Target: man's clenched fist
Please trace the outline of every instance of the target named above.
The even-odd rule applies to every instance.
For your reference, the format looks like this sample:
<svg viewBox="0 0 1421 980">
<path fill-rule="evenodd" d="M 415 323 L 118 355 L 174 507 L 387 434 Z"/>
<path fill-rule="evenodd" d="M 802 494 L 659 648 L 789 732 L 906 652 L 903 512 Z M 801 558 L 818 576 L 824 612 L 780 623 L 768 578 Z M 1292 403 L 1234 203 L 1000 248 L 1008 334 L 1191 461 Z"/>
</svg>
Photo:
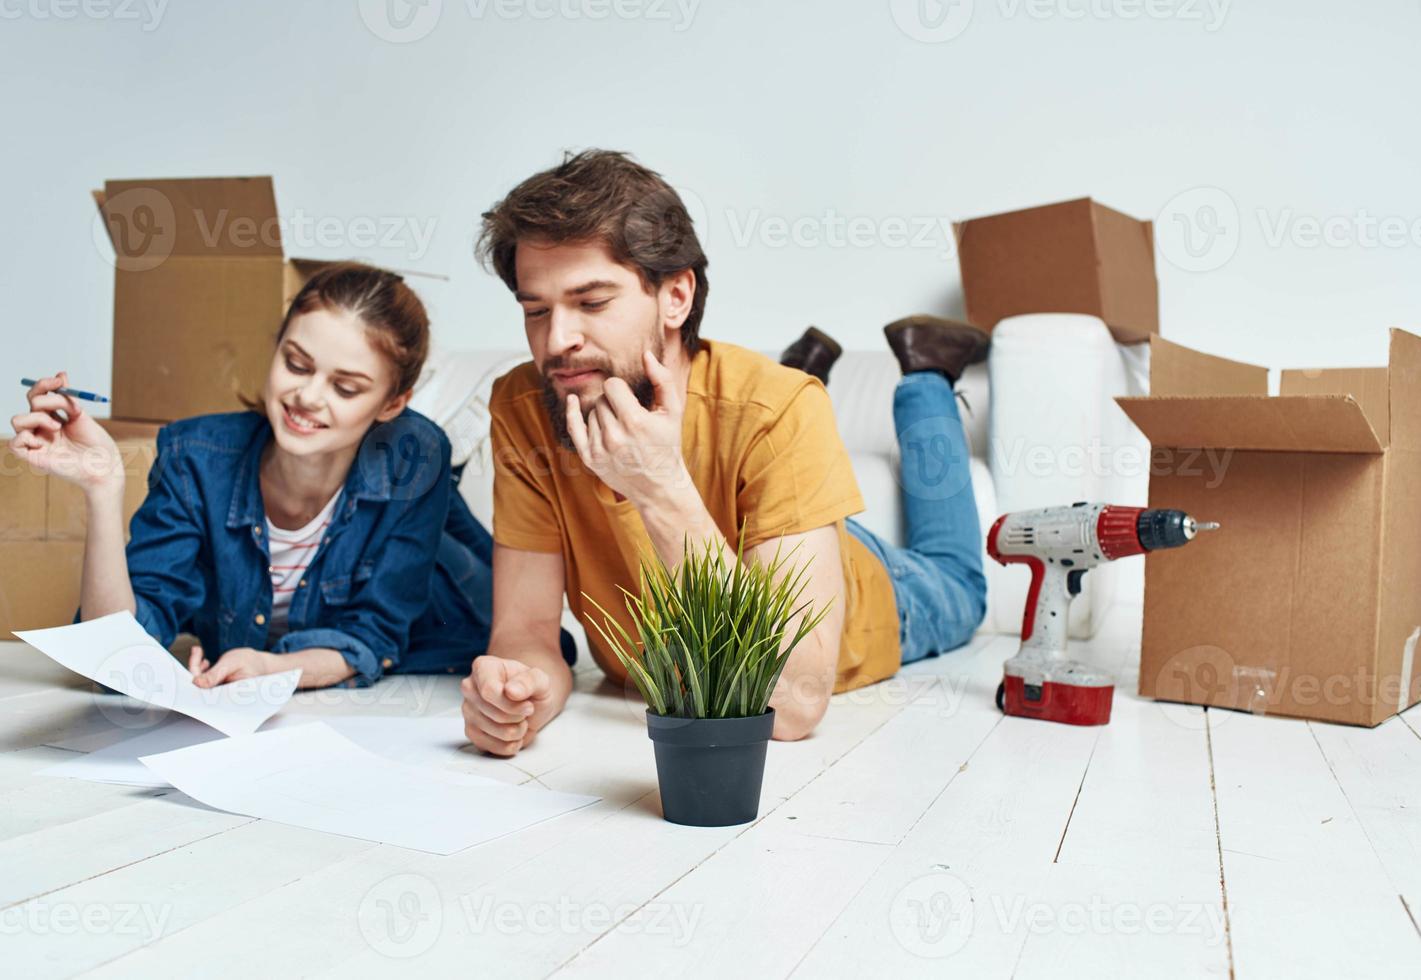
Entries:
<svg viewBox="0 0 1421 980">
<path fill-rule="evenodd" d="M 531 743 L 536 733 L 553 713 L 552 699 L 553 685 L 546 671 L 515 660 L 485 655 L 474 659 L 471 674 L 460 683 L 463 694 L 462 709 L 466 736 L 473 745 L 486 752 L 502 756 L 512 756 Z"/>
</svg>

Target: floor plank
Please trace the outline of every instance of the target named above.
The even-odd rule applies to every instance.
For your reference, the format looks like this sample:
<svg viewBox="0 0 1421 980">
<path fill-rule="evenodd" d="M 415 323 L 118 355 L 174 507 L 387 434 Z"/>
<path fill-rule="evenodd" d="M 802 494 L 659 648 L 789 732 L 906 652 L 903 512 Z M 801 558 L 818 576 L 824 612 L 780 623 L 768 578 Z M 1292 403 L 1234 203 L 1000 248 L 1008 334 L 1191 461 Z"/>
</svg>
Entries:
<svg viewBox="0 0 1421 980">
<path fill-rule="evenodd" d="M 618 740 L 596 746 L 597 766 L 588 766 L 585 739 L 575 736 L 583 748 L 580 765 L 561 765 L 539 776 L 540 783 L 557 790 L 596 793 L 621 806 L 600 822 L 584 822 L 510 869 L 491 874 L 452 863 L 427 866 L 409 893 L 426 895 L 421 908 L 437 909 L 441 928 L 437 941 L 409 961 L 410 967 L 441 974 L 467 968 L 471 949 L 485 962 L 498 963 L 501 976 L 544 977 L 612 927 L 655 898 L 664 889 L 749 828 L 693 828 L 674 825 L 661 820 L 652 753 L 642 720 L 632 725 L 609 725 Z M 904 708 L 897 698 L 866 696 L 833 725 L 801 743 L 773 743 L 767 762 L 761 813 L 792 795 Z M 332 975 L 379 975 L 390 963 L 379 942 L 330 967 Z M 574 734 L 571 728 L 558 732 L 550 728 L 545 735 L 558 754 L 569 750 L 563 740 Z M 521 841 L 508 846 L 522 850 Z"/>
<path fill-rule="evenodd" d="M 1009 977 L 1025 936 L 1023 923 L 1007 922 L 991 913 L 995 906 L 1032 896 L 1052 862 L 1099 730 L 1046 725 L 1025 719 L 1005 718 L 997 723 L 919 820 L 800 963 L 796 976 L 920 975 L 949 967 L 955 976 Z"/>
<path fill-rule="evenodd" d="M 994 679 L 1000 675 L 1001 656 L 980 644 L 962 655 L 910 668 L 899 676 L 907 706 L 749 831 L 735 838 L 578 955 L 557 976 L 601 976 L 620 969 L 638 975 L 723 976 L 737 971 L 754 976 L 786 976 L 924 813 L 1000 719 L 994 705 L 981 696 L 967 697 L 967 678 Z"/>
<path fill-rule="evenodd" d="M 801 834 L 776 823 L 762 824 L 737 838 L 621 920 L 614 930 L 590 945 L 555 974 L 559 977 L 653 976 L 704 977 L 785 977 L 892 850 L 891 845 Z"/>
<path fill-rule="evenodd" d="M 124 699 L 100 694 L 19 644 L 0 644 L 0 940 L 7 976 L 155 976 L 205 963 L 211 976 L 494 972 L 510 977 L 741 973 L 748 976 L 1230 976 L 1413 976 L 1421 941 L 1415 924 L 1421 878 L 1421 710 L 1370 730 L 1149 702 L 1133 697 L 1139 611 L 1126 609 L 1074 654 L 1120 672 L 1113 722 L 1104 729 L 1074 729 L 999 716 L 991 699 L 1014 640 L 983 635 L 968 649 L 906 668 L 895 680 L 837 697 L 822 731 L 804 742 L 770 746 L 760 820 L 743 828 L 685 829 L 662 821 L 641 703 L 582 664 L 566 714 L 514 761 L 454 752 L 448 767 L 604 798 L 600 804 L 453 856 L 435 856 L 208 811 L 176 794 L 39 776 L 40 769 L 127 734 L 114 723 L 151 724 Z M 362 691 L 302 692 L 288 709 L 316 716 L 360 712 L 458 719 L 457 678 L 412 678 Z"/>
<path fill-rule="evenodd" d="M 28 978 L 65 977 L 92 969 L 199 922 L 212 921 L 243 901 L 265 894 L 300 875 L 377 844 L 254 820 L 227 833 L 207 837 L 0 911 L 6 929 L 5 962 L 9 975 Z M 221 970 L 223 946 L 213 946 L 202 960 L 186 960 L 191 970 L 201 961 Z M 230 943 L 252 942 L 253 936 L 228 933 Z"/>
<path fill-rule="evenodd" d="M 1042 881 L 1042 892 L 1002 916 L 1038 920 L 1029 929 L 1014 975 L 1018 978 L 1072 976 L 1228 977 L 1230 964 L 1207 736 L 1203 708 L 1161 705 L 1130 695 L 1133 685 L 1122 685 L 1116 696 L 1112 720 L 1096 744 L 1054 863 Z"/>
<path fill-rule="evenodd" d="M 1294 978 L 1350 976 L 1385 977 L 1415 976 L 1416 963 L 1421 963 L 1421 941 L 1394 884 L 1332 772 L 1308 721 L 1211 710 L 1208 714 L 1218 797 L 1221 846 L 1235 968 L 1240 978 L 1283 976 Z"/>
<path fill-rule="evenodd" d="M 1414 923 L 1421 922 L 1421 737 L 1398 716 L 1371 730 L 1322 723 L 1308 724 L 1340 789 L 1391 884 L 1405 904 Z"/>
<path fill-rule="evenodd" d="M 5 869 L 0 881 L 0 908 L 44 895 L 102 873 L 130 865 L 248 823 L 253 819 L 197 806 L 173 805 L 165 791 L 139 791 L 130 789 L 125 795 L 130 802 L 77 819 L 61 821 L 0 842 L 0 866 Z"/>
</svg>

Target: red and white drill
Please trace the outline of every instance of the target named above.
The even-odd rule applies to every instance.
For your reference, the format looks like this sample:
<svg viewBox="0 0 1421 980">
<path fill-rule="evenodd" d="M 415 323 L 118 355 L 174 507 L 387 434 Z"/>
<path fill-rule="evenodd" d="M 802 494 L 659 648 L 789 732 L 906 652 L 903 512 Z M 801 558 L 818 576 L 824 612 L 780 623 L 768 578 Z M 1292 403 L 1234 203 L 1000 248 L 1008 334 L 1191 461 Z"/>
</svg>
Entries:
<svg viewBox="0 0 1421 980">
<path fill-rule="evenodd" d="M 1024 615 L 1019 652 L 1004 663 L 1004 680 L 997 693 L 997 704 L 1006 714 L 1080 725 L 1099 725 L 1109 723 L 1115 679 L 1108 673 L 1066 657 L 1069 603 L 1081 590 L 1081 580 L 1088 569 L 1119 558 L 1188 544 L 1198 532 L 1217 529 L 1218 523 L 1200 523 L 1180 510 L 1152 509 L 1080 502 L 1072 505 L 1000 515 L 988 532 L 987 553 L 1000 564 L 1026 563 L 1032 574 Z"/>
</svg>

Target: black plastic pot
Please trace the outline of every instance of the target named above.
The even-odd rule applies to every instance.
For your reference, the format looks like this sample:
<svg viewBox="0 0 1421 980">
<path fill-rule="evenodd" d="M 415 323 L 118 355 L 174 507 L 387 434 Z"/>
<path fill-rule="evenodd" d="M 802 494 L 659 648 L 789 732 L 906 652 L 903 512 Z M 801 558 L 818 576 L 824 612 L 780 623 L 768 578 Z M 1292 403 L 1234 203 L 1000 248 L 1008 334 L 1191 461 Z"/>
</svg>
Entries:
<svg viewBox="0 0 1421 980">
<path fill-rule="evenodd" d="M 753 717 L 700 719 L 657 715 L 647 710 L 648 733 L 653 742 L 664 818 L 670 822 L 695 826 L 724 826 L 751 822 L 757 817 L 768 741 L 774 728 L 774 709 Z"/>
</svg>

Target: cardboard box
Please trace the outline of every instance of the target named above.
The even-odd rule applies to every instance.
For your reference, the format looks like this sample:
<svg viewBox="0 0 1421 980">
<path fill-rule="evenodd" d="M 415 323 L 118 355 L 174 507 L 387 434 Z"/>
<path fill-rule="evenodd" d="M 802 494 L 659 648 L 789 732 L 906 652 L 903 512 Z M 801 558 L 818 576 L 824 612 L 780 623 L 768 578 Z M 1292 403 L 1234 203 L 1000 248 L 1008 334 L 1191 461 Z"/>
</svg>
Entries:
<svg viewBox="0 0 1421 980">
<path fill-rule="evenodd" d="M 98 422 L 113 436 L 118 446 L 126 477 L 124 499 L 125 540 L 127 540 L 127 524 L 146 497 L 148 476 L 157 454 L 156 437 L 160 424 L 101 418 Z M 73 483 L 49 477 L 46 522 L 47 540 L 84 539 L 87 525 L 86 507 L 82 490 Z"/>
<path fill-rule="evenodd" d="M 14 640 L 13 631 L 46 628 L 70 623 L 79 604 L 84 546 L 83 541 L 4 540 L 0 542 L 0 641 Z"/>
<path fill-rule="evenodd" d="M 1116 399 L 1153 444 L 1149 499 L 1151 507 L 1179 508 L 1222 527 L 1182 548 L 1148 555 L 1139 692 L 1145 697 L 1371 726 L 1421 700 L 1421 667 L 1415 660 L 1421 629 L 1421 337 L 1392 329 L 1388 368 L 1283 372 L 1279 397 L 1267 395 L 1267 369 L 1211 358 L 1156 338 L 1152 343 L 1151 397 Z"/>
<path fill-rule="evenodd" d="M 5 445 L 0 445 L 0 540 L 28 540 L 43 539 L 45 535 L 48 494 L 48 479 L 34 472 Z"/>
<path fill-rule="evenodd" d="M 112 417 L 132 420 L 169 421 L 200 414 L 241 410 L 238 394 L 255 395 L 265 378 L 282 318 L 291 299 L 313 270 L 325 264 L 315 260 L 285 261 L 271 177 L 215 178 L 107 181 L 103 190 L 92 192 L 116 253 L 113 335 Z"/>
<path fill-rule="evenodd" d="M 9 639 L 12 630 L 49 627 L 69 622 L 79 604 L 86 512 L 82 490 L 66 481 L 38 473 L 6 447 L 0 447 L 0 639 Z M 117 441 L 126 476 L 124 507 L 125 537 L 128 523 L 146 496 L 148 474 L 155 460 L 157 425 L 102 419 L 98 421 Z"/>
<path fill-rule="evenodd" d="M 989 331 L 1003 318 L 1019 314 L 1060 312 L 1090 314 L 1106 322 L 1116 340 L 1125 343 L 1143 342 L 1159 331 L 1158 286 L 1155 273 L 1152 223 L 1132 218 L 1086 198 L 968 220 L 954 225 L 968 321 Z"/>
</svg>

